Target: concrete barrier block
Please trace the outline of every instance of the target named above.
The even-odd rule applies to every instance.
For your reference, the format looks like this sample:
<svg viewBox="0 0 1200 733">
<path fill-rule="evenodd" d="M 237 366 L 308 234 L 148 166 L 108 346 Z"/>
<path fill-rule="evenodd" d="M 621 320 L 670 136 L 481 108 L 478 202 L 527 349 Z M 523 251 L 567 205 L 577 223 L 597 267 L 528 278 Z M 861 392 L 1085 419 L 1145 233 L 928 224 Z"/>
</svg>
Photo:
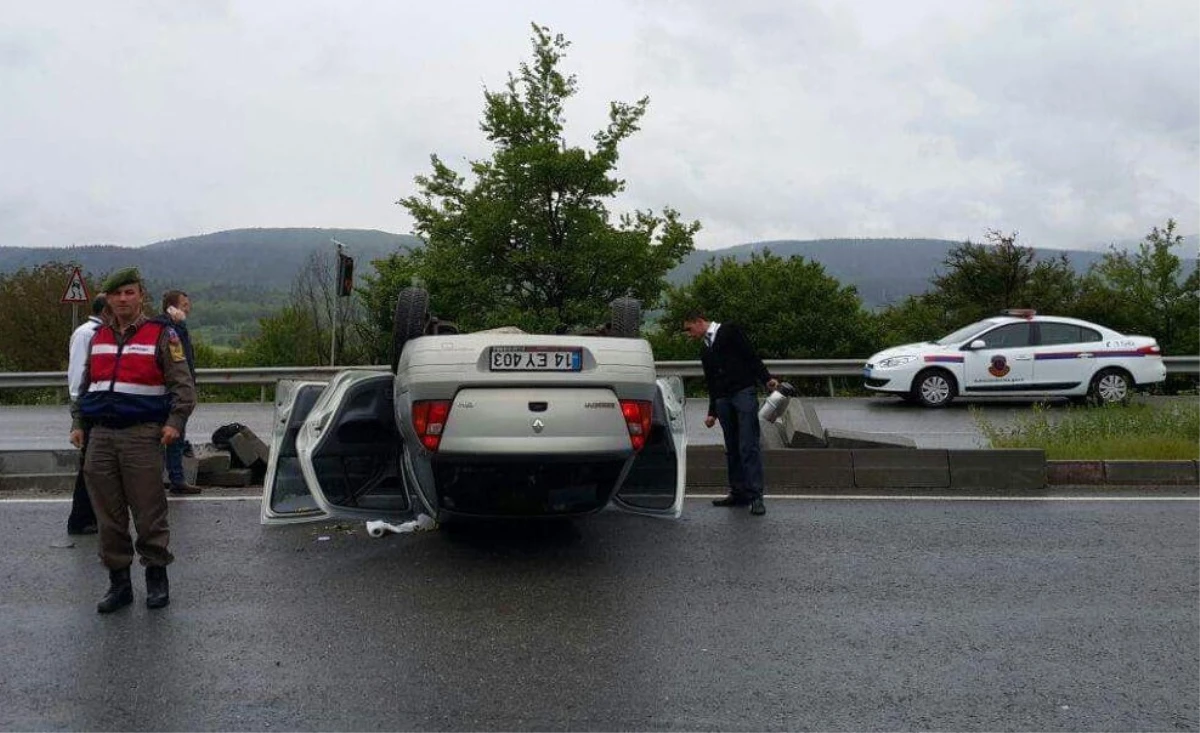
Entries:
<svg viewBox="0 0 1200 733">
<path fill-rule="evenodd" d="M 856 488 L 918 488 L 941 489 L 949 488 L 950 484 L 948 451 L 932 449 L 884 449 L 856 449 L 851 451 Z"/>
<path fill-rule="evenodd" d="M 695 446 L 687 448 L 687 484 L 688 488 L 706 489 L 719 488 L 724 490 L 728 485 L 725 454 L 722 446 Z"/>
<path fill-rule="evenodd" d="M 219 451 L 211 447 L 201 448 L 196 450 L 196 458 L 198 465 L 197 469 L 198 474 L 202 475 L 227 471 L 231 468 L 231 457 L 229 453 L 224 451 Z"/>
<path fill-rule="evenodd" d="M 763 454 L 766 489 L 768 493 L 779 489 L 840 488 L 854 488 L 854 473 L 850 451 L 818 448 L 771 452 Z"/>
<path fill-rule="evenodd" d="M 825 431 L 814 408 L 806 401 L 801 398 L 792 398 L 784 412 L 778 419 L 776 424 L 782 432 L 783 444 L 790 448 L 826 448 Z"/>
<path fill-rule="evenodd" d="M 1044 451 L 1037 449 L 964 450 L 948 450 L 950 477 L 950 487 L 956 489 L 992 489 L 1025 490 L 1043 489 L 1046 485 L 1046 464 Z"/>
<path fill-rule="evenodd" d="M 1051 485 L 1104 485 L 1104 462 L 1097 460 L 1082 460 L 1078 461 L 1068 460 L 1052 460 L 1046 462 L 1047 483 Z"/>
<path fill-rule="evenodd" d="M 80 452 L 74 449 L 50 449 L 48 450 L 18 450 L 0 451 L 0 474 L 48 474 L 74 472 L 79 468 Z"/>
<path fill-rule="evenodd" d="M 0 475 L 0 492 L 11 491 L 35 491 L 49 493 L 72 493 L 77 475 L 73 472 L 69 474 L 59 473 L 15 474 L 6 474 Z"/>
<path fill-rule="evenodd" d="M 1112 485 L 1166 485 L 1197 486 L 1200 480 L 1197 474 L 1196 462 L 1184 460 L 1166 460 L 1162 461 L 1104 461 L 1105 483 Z"/>
<path fill-rule="evenodd" d="M 245 428 L 238 433 L 230 437 L 230 448 L 232 456 L 236 459 L 235 467 L 251 467 L 260 461 L 265 465 L 269 459 L 269 446 L 248 428 Z"/>
<path fill-rule="evenodd" d="M 252 470 L 248 468 L 234 468 L 226 471 L 207 474 L 201 477 L 201 485 L 209 486 L 232 487 L 245 487 L 251 485 L 252 481 Z"/>
<path fill-rule="evenodd" d="M 836 429 L 826 429 L 826 442 L 829 448 L 851 449 L 864 448 L 916 448 L 916 441 L 904 435 L 880 433 L 873 433 Z"/>
</svg>

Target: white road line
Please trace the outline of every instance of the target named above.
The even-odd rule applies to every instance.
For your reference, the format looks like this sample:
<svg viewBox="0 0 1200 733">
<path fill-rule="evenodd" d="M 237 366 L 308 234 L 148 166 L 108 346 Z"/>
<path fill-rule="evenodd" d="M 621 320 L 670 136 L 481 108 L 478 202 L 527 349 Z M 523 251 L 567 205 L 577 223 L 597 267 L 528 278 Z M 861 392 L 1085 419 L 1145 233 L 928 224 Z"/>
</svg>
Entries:
<svg viewBox="0 0 1200 733">
<path fill-rule="evenodd" d="M 833 495 L 819 494 L 775 495 L 767 494 L 764 499 L 771 501 L 795 500 L 880 501 L 943 501 L 952 502 L 975 501 L 1042 502 L 1200 502 L 1200 497 L 1179 496 L 988 496 L 886 495 Z M 261 501 L 261 496 L 226 496 L 171 498 L 171 502 L 200 502 Z M 67 504 L 71 502 L 71 498 L 0 498 L 0 504 Z M 688 494 L 687 499 L 704 500 L 722 498 L 725 494 Z"/>
<path fill-rule="evenodd" d="M 976 495 L 960 496 L 918 495 L 811 495 L 807 494 L 787 495 L 775 495 L 767 494 L 764 498 L 771 501 L 786 500 L 857 500 L 880 501 L 1011 501 L 1021 502 L 1086 501 L 1094 502 L 1113 501 L 1177 501 L 1200 502 L 1200 497 L 1162 496 L 999 496 Z M 724 498 L 724 494 L 705 495 L 701 494 L 690 495 L 686 498 L 705 499 Z"/>
<path fill-rule="evenodd" d="M 223 496 L 201 497 L 171 498 L 169 502 L 214 502 L 237 501 L 250 501 L 261 502 L 261 496 L 244 496 Z M 62 503 L 68 504 L 72 502 L 72 498 L 0 498 L 0 504 L 9 503 L 49 504 Z"/>
</svg>

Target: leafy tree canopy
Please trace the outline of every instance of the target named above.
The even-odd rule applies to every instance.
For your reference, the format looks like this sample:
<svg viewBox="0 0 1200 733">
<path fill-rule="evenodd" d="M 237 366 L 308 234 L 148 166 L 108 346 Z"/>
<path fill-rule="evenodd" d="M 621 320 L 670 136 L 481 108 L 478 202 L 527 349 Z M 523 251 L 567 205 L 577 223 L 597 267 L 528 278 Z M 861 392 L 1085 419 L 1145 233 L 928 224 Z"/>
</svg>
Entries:
<svg viewBox="0 0 1200 733">
<path fill-rule="evenodd" d="M 402 269 L 413 266 L 430 291 L 434 312 L 468 330 L 511 323 L 535 331 L 599 325 L 607 319 L 607 302 L 628 294 L 652 306 L 663 293 L 665 274 L 691 251 L 699 222 L 683 222 L 676 210 L 638 211 L 612 219 L 604 202 L 622 192 L 626 182 L 614 176 L 620 144 L 637 131 L 648 104 L 648 97 L 633 103 L 611 102 L 608 125 L 593 135 L 594 150 L 569 145 L 564 138 L 564 103 L 578 91 L 575 76 L 565 76 L 559 68 L 570 43 L 545 27 L 533 26 L 533 60 L 523 63 L 501 91 L 486 91 L 482 130 L 495 149 L 490 159 L 470 162 L 471 184 L 434 154 L 431 173 L 415 178 L 420 192 L 397 202 L 413 216 L 415 233 L 425 241 L 425 247 L 412 258 L 393 263 Z M 394 286 L 386 273 L 377 282 Z"/>
<path fill-rule="evenodd" d="M 690 284 L 669 291 L 660 333 L 650 336 L 658 359 L 695 359 L 699 348 L 680 334 L 683 320 L 691 309 L 699 309 L 711 320 L 738 322 L 761 357 L 783 359 L 860 357 L 869 352 L 876 340 L 872 317 L 863 308 L 856 290 L 828 275 L 820 264 L 797 256 L 784 260 L 765 249 L 761 254 L 754 254 L 748 262 L 725 258 L 717 262 L 710 260 Z"/>
</svg>

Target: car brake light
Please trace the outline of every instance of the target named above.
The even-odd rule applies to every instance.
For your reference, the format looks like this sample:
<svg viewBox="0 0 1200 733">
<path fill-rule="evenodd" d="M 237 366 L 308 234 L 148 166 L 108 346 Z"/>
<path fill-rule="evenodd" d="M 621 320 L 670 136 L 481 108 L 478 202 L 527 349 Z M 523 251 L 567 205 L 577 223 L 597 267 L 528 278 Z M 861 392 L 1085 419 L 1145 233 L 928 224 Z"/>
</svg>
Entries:
<svg viewBox="0 0 1200 733">
<path fill-rule="evenodd" d="M 432 453 L 437 451 L 446 423 L 451 405 L 450 400 L 426 400 L 413 402 L 412 411 L 412 421 L 414 429 L 423 446 Z"/>
<path fill-rule="evenodd" d="M 651 401 L 631 400 L 620 400 L 622 414 L 625 420 L 633 449 L 638 452 L 643 448 L 650 432 L 653 406 Z"/>
<path fill-rule="evenodd" d="M 1138 353 L 1149 355 L 1161 355 L 1161 350 L 1158 344 L 1157 343 L 1150 345 L 1141 347 L 1137 349 Z"/>
</svg>

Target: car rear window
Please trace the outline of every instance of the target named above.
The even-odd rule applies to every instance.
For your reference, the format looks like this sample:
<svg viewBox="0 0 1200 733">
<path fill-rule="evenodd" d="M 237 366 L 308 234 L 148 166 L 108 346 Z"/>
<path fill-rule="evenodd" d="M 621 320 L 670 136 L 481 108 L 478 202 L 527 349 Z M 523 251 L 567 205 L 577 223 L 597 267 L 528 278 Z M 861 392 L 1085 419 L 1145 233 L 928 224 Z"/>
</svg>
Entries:
<svg viewBox="0 0 1200 733">
<path fill-rule="evenodd" d="M 1054 345 L 1078 343 L 1097 342 L 1102 340 L 1101 334 L 1092 329 L 1075 324 L 1044 322 L 1039 324 L 1040 336 L 1040 344 L 1045 345 Z"/>
</svg>

